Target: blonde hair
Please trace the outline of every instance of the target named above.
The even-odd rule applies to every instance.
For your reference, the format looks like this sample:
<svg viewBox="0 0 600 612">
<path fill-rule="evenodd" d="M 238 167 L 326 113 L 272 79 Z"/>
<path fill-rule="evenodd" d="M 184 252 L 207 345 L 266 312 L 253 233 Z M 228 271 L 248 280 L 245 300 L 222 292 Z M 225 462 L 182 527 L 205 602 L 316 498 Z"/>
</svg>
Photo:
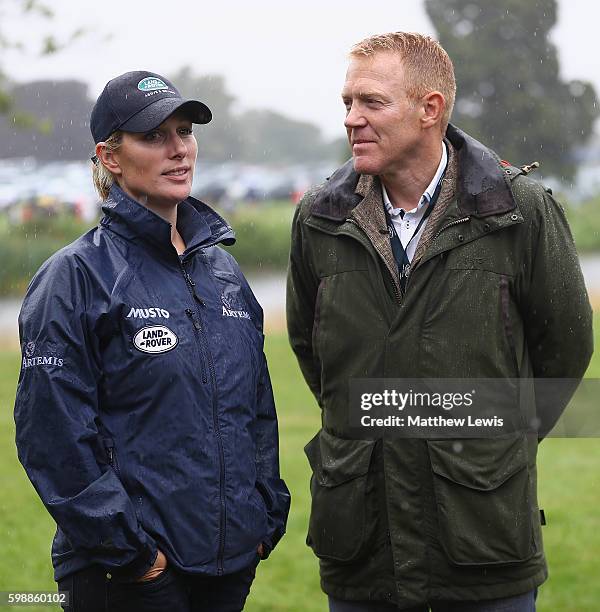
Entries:
<svg viewBox="0 0 600 612">
<path fill-rule="evenodd" d="M 100 159 L 94 156 L 95 161 L 92 170 L 92 174 L 94 186 L 101 200 L 105 201 L 108 197 L 110 189 L 115 181 L 114 175 L 103 165 Z M 104 142 L 105 149 L 110 152 L 118 149 L 122 142 L 122 132 L 118 130 L 110 135 Z"/>
<path fill-rule="evenodd" d="M 402 32 L 393 32 L 368 37 L 354 45 L 349 53 L 351 57 L 368 57 L 380 52 L 393 52 L 399 54 L 404 70 L 406 91 L 409 98 L 416 101 L 432 91 L 439 91 L 444 96 L 446 104 L 441 126 L 444 133 L 449 121 L 454 104 L 456 92 L 456 84 L 453 65 L 451 60 L 447 53 L 439 43 L 430 37 L 418 33 Z"/>
</svg>

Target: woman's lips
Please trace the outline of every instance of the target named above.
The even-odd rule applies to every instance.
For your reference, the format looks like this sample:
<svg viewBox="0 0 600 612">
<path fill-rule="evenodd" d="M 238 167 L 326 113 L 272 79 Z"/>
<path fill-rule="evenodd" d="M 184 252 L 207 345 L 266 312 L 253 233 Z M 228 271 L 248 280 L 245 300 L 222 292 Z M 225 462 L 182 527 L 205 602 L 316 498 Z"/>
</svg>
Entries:
<svg viewBox="0 0 600 612">
<path fill-rule="evenodd" d="M 189 167 L 180 167 L 163 173 L 162 175 L 170 179 L 179 180 L 184 180 L 188 178 L 189 172 Z"/>
</svg>

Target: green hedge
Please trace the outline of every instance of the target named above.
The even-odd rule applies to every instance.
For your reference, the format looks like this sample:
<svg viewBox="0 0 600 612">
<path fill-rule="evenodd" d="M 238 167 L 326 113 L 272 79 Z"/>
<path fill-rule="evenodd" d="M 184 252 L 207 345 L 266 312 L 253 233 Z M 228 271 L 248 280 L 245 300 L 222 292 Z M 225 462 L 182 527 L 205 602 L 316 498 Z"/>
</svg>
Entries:
<svg viewBox="0 0 600 612">
<path fill-rule="evenodd" d="M 0 223 L 0 296 L 22 295 L 32 277 L 43 262 L 59 249 L 73 241 L 92 227 L 96 223 L 84 223 L 71 217 L 64 216 L 45 218 L 19 225 L 10 225 L 5 218 Z M 289 249 L 291 221 L 295 207 L 288 202 L 274 202 L 261 205 L 240 205 L 235 213 L 220 212 L 233 227 L 236 232 L 237 243 L 229 249 L 246 273 L 254 273 L 264 271 L 282 271 L 286 268 Z"/>
<path fill-rule="evenodd" d="M 595 198 L 577 206 L 565 206 L 566 213 L 575 241 L 579 253 L 600 252 L 600 196 Z"/>
<path fill-rule="evenodd" d="M 55 252 L 78 237 L 95 224 L 86 224 L 72 217 L 63 216 L 43 218 L 17 226 L 3 224 L 0 230 L 0 260 L 2 264 L 0 268 L 0 295 L 19 295 L 23 294 L 30 280 L 42 263 L 46 260 Z"/>
<path fill-rule="evenodd" d="M 220 211 L 236 232 L 236 243 L 231 247 L 227 247 L 243 269 L 245 273 L 250 273 L 274 271 L 284 271 L 287 266 L 290 244 L 290 228 L 295 207 L 289 201 L 264 205 L 243 205 L 233 215 Z"/>
<path fill-rule="evenodd" d="M 21 295 L 35 272 L 50 255 L 88 230 L 92 224 L 85 224 L 70 217 L 51 217 L 19 226 L 10 226 L 4 218 L 0 222 L 0 295 Z M 237 243 L 228 249 L 236 258 L 244 272 L 254 274 L 261 272 L 284 272 L 287 264 L 290 240 L 290 229 L 294 206 L 288 202 L 272 202 L 265 204 L 239 204 L 235 212 L 220 211 L 236 231 Z M 566 206 L 567 215 L 580 253 L 600 252 L 600 196 L 579 206 Z"/>
</svg>

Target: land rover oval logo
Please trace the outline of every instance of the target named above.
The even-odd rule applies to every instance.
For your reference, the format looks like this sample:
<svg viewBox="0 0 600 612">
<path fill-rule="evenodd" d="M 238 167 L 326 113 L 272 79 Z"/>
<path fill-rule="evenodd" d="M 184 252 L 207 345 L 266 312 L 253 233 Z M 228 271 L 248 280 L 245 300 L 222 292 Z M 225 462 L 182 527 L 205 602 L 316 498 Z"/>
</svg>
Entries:
<svg viewBox="0 0 600 612">
<path fill-rule="evenodd" d="M 178 336 L 166 326 L 158 325 L 153 326 L 148 326 L 144 327 L 137 332 L 133 339 L 134 346 L 140 351 L 147 353 L 155 354 L 168 352 L 176 347 L 178 343 Z"/>
<path fill-rule="evenodd" d="M 160 79 L 156 77 L 146 77 L 139 82 L 137 86 L 139 90 L 144 91 L 150 91 L 162 89 L 168 89 L 168 86 Z"/>
</svg>

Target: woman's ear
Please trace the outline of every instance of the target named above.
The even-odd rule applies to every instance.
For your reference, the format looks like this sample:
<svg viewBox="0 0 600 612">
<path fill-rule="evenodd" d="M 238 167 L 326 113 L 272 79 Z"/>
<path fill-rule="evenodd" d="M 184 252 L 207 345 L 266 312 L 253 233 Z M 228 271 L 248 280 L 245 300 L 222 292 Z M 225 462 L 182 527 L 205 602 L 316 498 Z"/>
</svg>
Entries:
<svg viewBox="0 0 600 612">
<path fill-rule="evenodd" d="M 110 150 L 103 141 L 96 144 L 95 151 L 97 157 L 100 163 L 106 167 L 111 173 L 118 176 L 122 174 L 121 168 L 114 150 Z"/>
</svg>

